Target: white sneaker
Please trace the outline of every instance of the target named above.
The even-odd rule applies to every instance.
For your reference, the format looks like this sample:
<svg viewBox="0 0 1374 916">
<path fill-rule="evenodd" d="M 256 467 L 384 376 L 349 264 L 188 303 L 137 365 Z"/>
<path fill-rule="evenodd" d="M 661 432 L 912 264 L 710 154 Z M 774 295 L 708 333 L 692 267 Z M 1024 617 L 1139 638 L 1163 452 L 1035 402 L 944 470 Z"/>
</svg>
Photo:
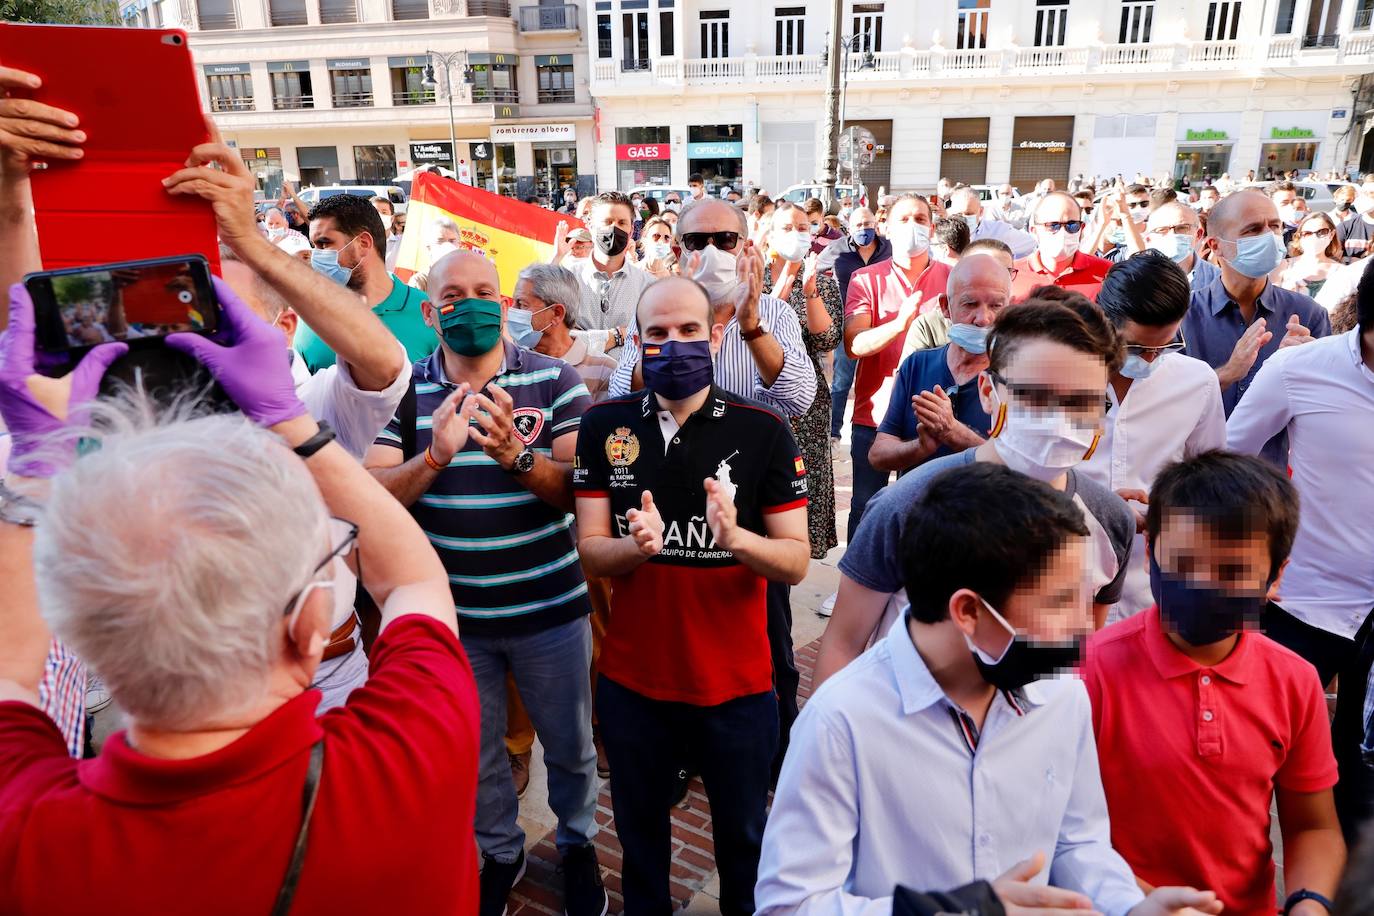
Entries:
<svg viewBox="0 0 1374 916">
<path fill-rule="evenodd" d="M 821 604 L 817 610 L 817 615 L 827 619 L 832 616 L 838 594 L 837 592 L 829 595 Z"/>
<path fill-rule="evenodd" d="M 85 698 L 86 710 L 88 714 L 95 714 L 107 708 L 112 702 L 111 694 L 105 686 L 102 679 L 92 674 L 88 679 Z"/>
</svg>

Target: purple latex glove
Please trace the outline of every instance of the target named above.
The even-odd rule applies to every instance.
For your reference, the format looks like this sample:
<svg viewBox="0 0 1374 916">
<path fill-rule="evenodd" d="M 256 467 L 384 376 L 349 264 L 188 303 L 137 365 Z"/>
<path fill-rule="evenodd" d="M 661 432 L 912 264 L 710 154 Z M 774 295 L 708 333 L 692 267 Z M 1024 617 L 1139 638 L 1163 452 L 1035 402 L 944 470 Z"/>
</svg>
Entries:
<svg viewBox="0 0 1374 916">
<path fill-rule="evenodd" d="M 70 374 L 60 379 L 50 379 L 35 373 L 35 317 L 30 295 L 21 283 L 10 286 L 8 331 L 0 338 L 0 417 L 13 437 L 8 470 L 21 476 L 47 478 L 53 476 L 75 458 L 75 441 L 61 442 L 61 433 L 70 426 L 81 426 L 85 421 L 85 409 L 97 394 L 101 379 L 111 363 L 128 351 L 125 343 L 106 343 L 93 348 Z M 60 419 L 49 407 L 56 409 L 66 417 Z"/>
<path fill-rule="evenodd" d="M 307 410 L 297 395 L 290 368 L 289 356 L 281 334 L 263 321 L 218 277 L 211 277 L 221 308 L 221 321 L 218 329 L 209 337 L 191 333 L 170 334 L 165 338 L 168 346 L 191 355 L 204 365 L 248 418 L 261 426 L 268 427 L 306 414 Z"/>
</svg>

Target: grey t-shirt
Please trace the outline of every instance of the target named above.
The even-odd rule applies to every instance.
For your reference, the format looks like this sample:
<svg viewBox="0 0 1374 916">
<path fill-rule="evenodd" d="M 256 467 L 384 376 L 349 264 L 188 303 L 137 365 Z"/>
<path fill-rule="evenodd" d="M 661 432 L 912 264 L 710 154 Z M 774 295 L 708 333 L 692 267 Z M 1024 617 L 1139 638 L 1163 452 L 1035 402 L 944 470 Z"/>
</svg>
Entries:
<svg viewBox="0 0 1374 916">
<path fill-rule="evenodd" d="M 902 527 L 907 508 L 924 494 L 930 481 L 944 470 L 974 463 L 977 449 L 968 450 L 930 461 L 918 466 L 876 494 L 867 505 L 860 525 L 839 564 L 840 571 L 861 586 L 880 593 L 895 593 L 904 587 L 900 558 Z M 1069 470 L 1065 494 L 1077 498 L 1105 532 L 1117 561 L 1116 575 L 1098 590 L 1094 600 L 1101 604 L 1115 604 L 1121 598 L 1135 532 L 1135 517 L 1121 498 L 1103 486 Z"/>
</svg>

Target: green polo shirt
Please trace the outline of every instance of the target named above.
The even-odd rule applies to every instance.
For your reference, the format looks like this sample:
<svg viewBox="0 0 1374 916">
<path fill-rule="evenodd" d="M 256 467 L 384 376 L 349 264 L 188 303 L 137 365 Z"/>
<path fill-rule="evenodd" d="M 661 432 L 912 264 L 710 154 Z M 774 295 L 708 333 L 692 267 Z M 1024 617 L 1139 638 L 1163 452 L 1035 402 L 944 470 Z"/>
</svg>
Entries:
<svg viewBox="0 0 1374 916">
<path fill-rule="evenodd" d="M 425 292 L 406 285 L 393 275 L 391 293 L 371 310 L 405 347 L 409 358 L 413 363 L 428 356 L 437 348 L 438 338 L 434 330 L 424 323 L 422 305 L 428 298 Z M 334 352 L 302 321 L 294 337 L 294 348 L 301 356 L 312 374 L 334 364 L 336 360 Z"/>
</svg>

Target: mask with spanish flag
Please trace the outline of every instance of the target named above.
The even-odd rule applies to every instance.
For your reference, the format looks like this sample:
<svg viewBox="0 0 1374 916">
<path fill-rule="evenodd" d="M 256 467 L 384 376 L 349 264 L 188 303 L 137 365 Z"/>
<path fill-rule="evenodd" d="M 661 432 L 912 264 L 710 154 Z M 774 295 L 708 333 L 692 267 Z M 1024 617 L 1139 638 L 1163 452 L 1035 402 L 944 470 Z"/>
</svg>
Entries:
<svg viewBox="0 0 1374 916">
<path fill-rule="evenodd" d="M 660 343 L 645 343 L 642 354 L 642 373 L 645 386 L 661 397 L 672 401 L 683 400 L 710 386 L 713 380 L 713 365 L 709 340 L 671 341 Z"/>
<path fill-rule="evenodd" d="M 501 303 L 495 301 L 475 298 L 468 298 L 445 302 L 439 305 L 437 311 L 440 333 L 445 343 L 457 354 L 466 357 L 477 357 L 489 352 L 499 343 L 502 323 Z"/>
</svg>

